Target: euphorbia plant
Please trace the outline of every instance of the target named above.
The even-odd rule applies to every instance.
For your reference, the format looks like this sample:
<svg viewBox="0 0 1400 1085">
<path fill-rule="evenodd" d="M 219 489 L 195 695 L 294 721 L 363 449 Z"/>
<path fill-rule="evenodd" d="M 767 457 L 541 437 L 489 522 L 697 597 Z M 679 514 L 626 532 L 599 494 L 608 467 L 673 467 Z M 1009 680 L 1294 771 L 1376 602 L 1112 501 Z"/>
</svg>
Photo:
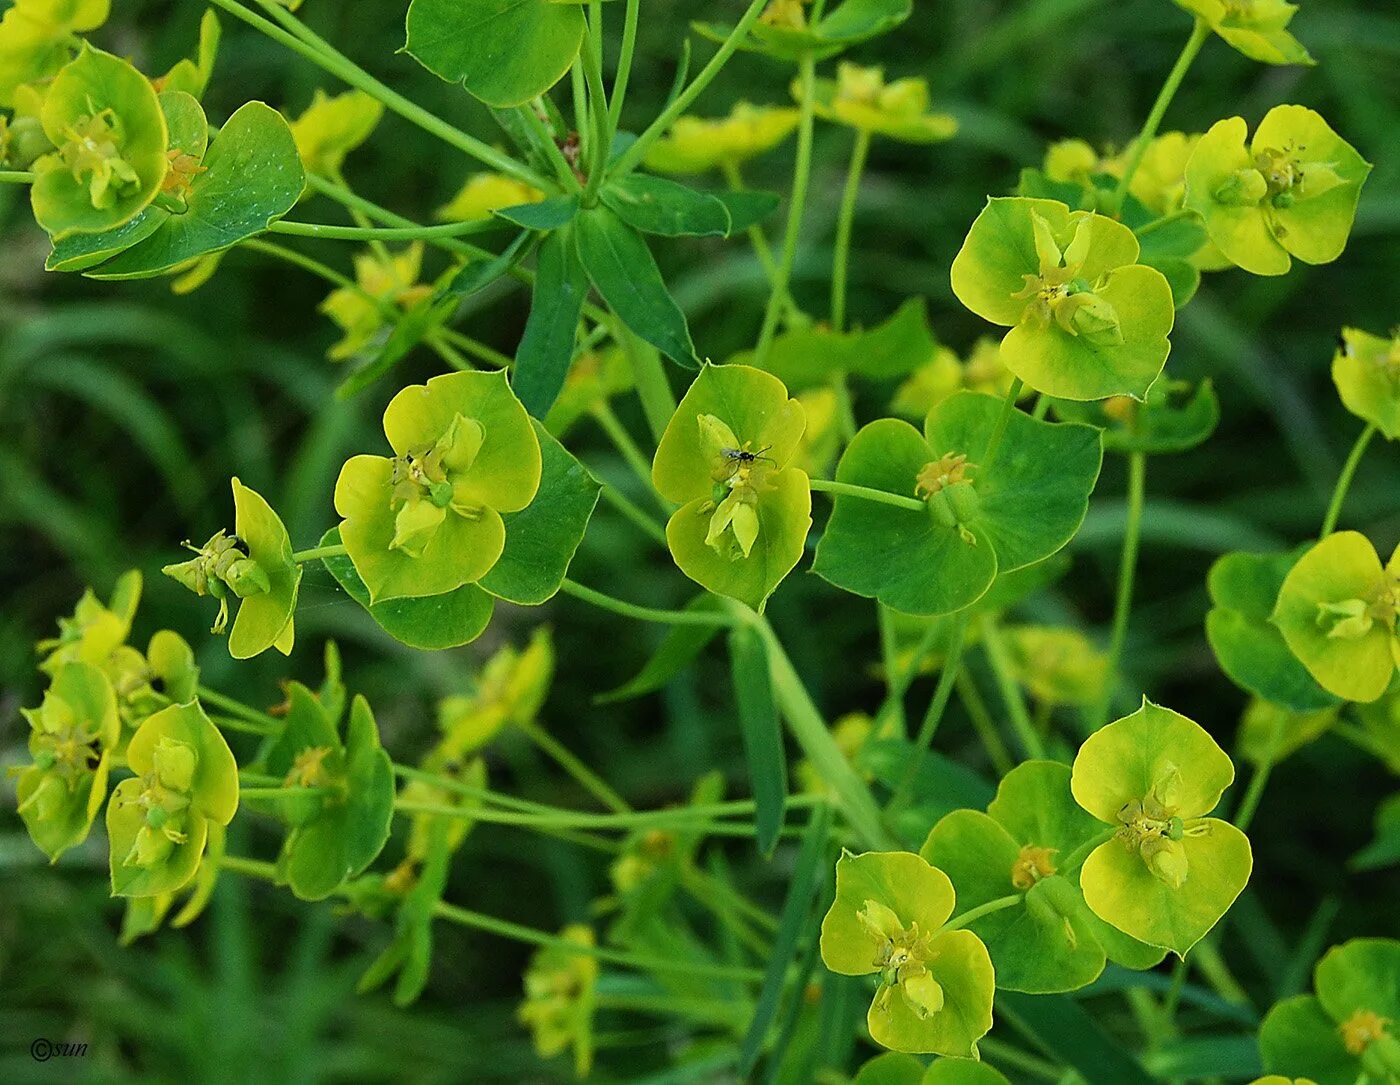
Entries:
<svg viewBox="0 0 1400 1085">
<path fill-rule="evenodd" d="M 679 1071 L 757 1080 L 996 1085 L 1007 1072 L 1128 1085 L 1202 1058 L 1201 1077 L 1258 1073 L 1227 918 L 1254 867 L 1248 829 L 1276 762 L 1339 736 L 1390 768 L 1400 763 L 1396 570 L 1359 531 L 1338 531 L 1351 481 L 1374 435 L 1400 437 L 1396 341 L 1348 327 L 1332 363 L 1341 403 L 1364 424 L 1314 540 L 1266 538 L 1237 524 L 1147 508 L 1148 460 L 1201 448 L 1234 399 L 1204 353 L 1173 359 L 1172 330 L 1210 271 L 1275 275 L 1342 256 L 1370 164 L 1316 112 L 1278 105 L 1254 129 L 1215 110 L 1184 130 L 1161 130 L 1177 90 L 1212 35 L 1265 64 L 1309 63 L 1286 2 L 1177 0 L 1196 22 L 1142 128 L 1034 147 L 1011 191 L 990 192 L 937 283 L 999 332 L 989 338 L 906 290 L 880 313 L 865 294 L 880 268 L 853 256 L 871 153 L 920 146 L 918 196 L 960 134 L 986 145 L 991 111 L 950 93 L 957 117 L 935 110 L 929 82 L 861 53 L 914 14 L 909 0 L 755 0 L 693 28 L 718 47 L 649 114 L 630 96 L 641 4 L 413 0 L 404 50 L 500 128 L 486 139 L 457 127 L 354 63 L 277 0 L 211 0 L 353 89 L 211 113 L 220 22 L 207 15 L 187 57 L 156 76 L 81 39 L 108 15 L 100 0 L 18 0 L 0 26 L 0 182 L 23 185 L 52 247 L 44 266 L 103 282 L 168 276 L 177 293 L 211 288 L 240 251 L 319 278 L 322 343 L 344 398 L 379 393 L 388 455 L 361 444 L 313 503 L 315 451 L 340 464 L 339 420 L 313 419 L 307 453 L 268 461 L 256 492 L 233 478 L 234 521 L 164 571 L 197 594 L 215 596 L 232 677 L 170 629 L 134 641 L 141 576 L 127 573 L 103 603 L 90 591 L 39 650 L 43 698 L 33 710 L 16 804 L 32 839 L 51 859 L 83 844 L 104 805 L 112 893 L 127 898 L 124 939 L 197 917 L 221 878 L 247 875 L 383 926 L 361 985 L 408 1005 L 428 989 L 440 922 L 530 945 L 518 1017 L 542 1059 L 572 1051 L 575 1073 L 626 1074 L 612 1014 L 660 1016 Z M 1144 523 L 1153 540 L 1225 550 L 1206 579 L 1205 640 L 1240 693 L 1238 749 L 1254 770 L 1231 821 L 1216 815 L 1235 768 L 1207 728 L 1151 701 L 1110 724 L 1150 686 L 1130 624 Z M 1368 1085 L 1394 1077 L 1393 944 L 1363 939 L 1323 957 L 1313 998 L 1281 1002 L 1261 1031 L 1264 1069 Z M 699 660 L 701 681 L 668 694 L 667 711 L 696 718 L 682 782 L 596 769 L 566 744 L 580 662 L 598 674 L 632 644 L 605 631 L 578 652 L 572 604 L 664 628 L 648 661 L 586 716 L 591 747 L 622 750 L 609 705 L 657 693 Z M 416 654 L 490 645 L 431 665 L 432 700 L 407 711 L 350 694 L 333 645 L 318 688 L 287 676 L 272 708 L 203 684 L 199 671 L 248 689 L 328 624 L 298 611 L 309 592 L 341 617 L 359 655 L 395 643 L 394 677 L 411 703 Z M 571 887 L 541 928 L 468 907 L 498 881 L 535 897 L 473 852 L 497 828 L 548 838 Z M 413 219 L 373 202 L 351 184 L 389 112 L 445 145 L 440 186 Z M 736 244 L 762 299 L 762 323 L 725 311 L 727 342 L 688 320 L 698 281 L 670 290 L 678 253 L 701 252 L 727 278 Z M 851 153 L 831 235 L 829 303 L 813 304 L 812 203 L 817 147 L 835 135 Z M 1122 538 L 1111 601 L 1083 592 L 1070 560 Z M 737 106 L 698 101 L 739 51 L 756 56 Z M 791 153 L 792 185 L 782 194 L 747 189 L 741 170 Z M 1123 457 L 1126 501 L 1094 508 L 1106 455 Z M 1182 1005 L 1235 1032 L 1198 1048 Z M 1100 1030 L 1088 1018 L 1122 989 L 1129 1009 Z M 110 386 L 125 417 L 149 418 L 126 380 Z M 1389 807 L 1362 865 L 1391 854 Z M 1190 345 L 1230 328 L 1207 308 Z M 569 782 L 536 789 L 536 753 Z M 501 298 L 519 284 L 530 288 L 522 322 Z M 829 674 L 812 665 L 814 645 L 842 653 Z M 615 596 L 593 579 L 630 560 Z M 966 722 L 981 751 L 939 734 Z M 419 717 L 438 727 L 406 758 Z M 489 343 L 465 330 L 487 311 Z M 1171 976 L 1144 977 L 1172 951 Z M 700 657 L 723 646 L 727 672 Z M 620 22 L 614 59 L 603 20 Z"/>
</svg>

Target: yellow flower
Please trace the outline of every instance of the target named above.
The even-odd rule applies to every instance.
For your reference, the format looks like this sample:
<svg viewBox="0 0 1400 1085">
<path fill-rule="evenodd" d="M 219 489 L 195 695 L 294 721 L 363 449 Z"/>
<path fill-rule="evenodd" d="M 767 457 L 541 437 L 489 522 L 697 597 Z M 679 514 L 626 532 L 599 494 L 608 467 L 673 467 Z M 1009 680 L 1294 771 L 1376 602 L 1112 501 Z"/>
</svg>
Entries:
<svg viewBox="0 0 1400 1085">
<path fill-rule="evenodd" d="M 489 219 L 494 211 L 504 208 L 543 201 L 543 192 L 521 181 L 494 172 L 479 172 L 469 176 L 455 196 L 445 205 L 437 210 L 436 215 L 439 220 L 457 222 L 482 221 Z"/>
<path fill-rule="evenodd" d="M 290 126 L 297 149 L 308 172 L 330 177 L 338 175 L 346 156 L 370 136 L 382 115 L 383 107 L 376 99 L 361 91 L 352 90 L 333 97 L 317 88 L 311 104 Z"/>
<path fill-rule="evenodd" d="M 815 97 L 815 112 L 822 117 L 871 134 L 879 134 L 905 142 L 922 144 L 938 142 L 952 137 L 957 131 L 957 121 L 948 114 L 929 112 L 929 91 L 926 79 L 904 78 L 886 84 L 882 68 L 868 68 L 843 62 L 838 67 L 837 80 L 817 80 Z M 798 87 L 794 83 L 793 94 L 798 95 Z"/>
<path fill-rule="evenodd" d="M 417 281 L 421 267 L 423 247 L 421 242 L 415 242 L 402 252 L 385 260 L 373 252 L 359 254 L 354 258 L 357 288 L 343 287 L 331 292 L 318 309 L 332 319 L 346 334 L 326 352 L 329 358 L 338 361 L 352 357 L 366 348 L 386 324 L 383 304 L 407 310 L 427 296 L 432 288 Z"/>
<path fill-rule="evenodd" d="M 891 403 L 891 412 L 905 417 L 922 419 L 937 405 L 958 391 L 966 390 L 1004 397 L 1011 387 L 1013 376 L 1002 362 L 998 340 L 985 336 L 978 339 L 965 361 L 960 361 L 953 351 L 944 347 L 937 348 L 932 359 L 912 372 L 898 388 Z"/>
<path fill-rule="evenodd" d="M 797 109 L 759 106 L 740 101 L 727 117 L 711 119 L 689 116 L 678 118 L 667 135 L 653 144 L 644 161 L 648 167 L 659 172 L 679 174 L 701 173 L 719 167 L 732 168 L 777 146 L 795 130 L 798 120 Z"/>
</svg>

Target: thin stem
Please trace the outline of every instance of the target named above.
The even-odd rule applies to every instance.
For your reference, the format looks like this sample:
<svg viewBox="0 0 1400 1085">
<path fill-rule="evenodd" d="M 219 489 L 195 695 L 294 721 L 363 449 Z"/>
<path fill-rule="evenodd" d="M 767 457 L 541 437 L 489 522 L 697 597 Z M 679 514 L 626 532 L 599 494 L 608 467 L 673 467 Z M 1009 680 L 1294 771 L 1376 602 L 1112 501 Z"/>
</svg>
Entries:
<svg viewBox="0 0 1400 1085">
<path fill-rule="evenodd" d="M 32 184 L 36 176 L 32 171 L 16 171 L 0 170 L 0 183 L 27 184 Z"/>
<path fill-rule="evenodd" d="M 437 334 L 441 335 L 443 339 L 467 353 L 474 356 L 484 364 L 496 369 L 507 369 L 512 363 L 512 359 L 494 348 L 456 330 L 444 327 L 437 329 Z"/>
<path fill-rule="evenodd" d="M 354 280 L 323 263 L 285 246 L 256 238 L 241 241 L 239 247 L 274 257 L 301 268 L 340 288 L 358 292 L 378 305 L 380 299 L 375 299 L 360 287 Z"/>
<path fill-rule="evenodd" d="M 848 265 L 858 194 L 871 140 L 870 131 L 857 128 L 836 226 L 831 289 L 831 328 L 836 333 L 844 331 L 846 318 Z"/>
<path fill-rule="evenodd" d="M 640 0 L 626 0 L 623 32 L 617 70 L 615 74 L 609 101 L 609 119 L 610 131 L 616 132 L 620 124 L 621 111 L 626 97 L 636 45 Z"/>
<path fill-rule="evenodd" d="M 725 999 L 660 993 L 644 993 L 628 994 L 598 993 L 593 996 L 594 1005 L 599 1009 L 624 1011 L 657 1016 L 676 1016 L 702 1023 L 733 1027 L 743 1024 L 746 1019 L 743 1007 Z"/>
<path fill-rule="evenodd" d="M 535 809 L 510 809 L 481 806 L 462 806 L 397 799 L 393 806 L 400 811 L 526 827 L 572 828 L 627 831 L 660 827 L 684 831 L 708 832 L 720 828 L 753 830 L 753 826 L 747 822 L 722 820 L 747 815 L 752 817 L 756 805 L 751 799 L 657 809 L 598 813 L 532 804 Z M 786 806 L 793 809 L 812 805 L 823 800 L 814 796 L 789 796 Z M 445 786 L 454 782 L 424 774 L 421 779 L 445 790 L 456 790 Z"/>
<path fill-rule="evenodd" d="M 258 786 L 276 787 L 283 786 L 286 781 L 282 778 L 276 777 L 269 774 L 254 772 L 246 770 L 239 770 L 238 777 L 240 786 L 246 785 L 251 787 Z"/>
<path fill-rule="evenodd" d="M 1212 31 L 1209 23 L 1204 18 L 1197 18 L 1191 34 L 1159 93 L 1140 132 L 1131 145 L 1127 162 L 1114 194 L 1112 211 L 1119 211 L 1149 144 L 1155 136 L 1166 112 L 1193 61 Z"/>
<path fill-rule="evenodd" d="M 1091 853 L 1104 843 L 1112 839 L 1116 833 L 1115 829 L 1110 828 L 1104 830 L 1084 843 L 1058 864 L 1060 870 L 1068 872 L 1075 870 Z"/>
<path fill-rule="evenodd" d="M 1264 759 L 1256 766 L 1245 795 L 1233 819 L 1235 826 L 1242 832 L 1246 832 L 1253 819 L 1274 766 L 1277 750 L 1281 740 L 1284 726 L 1284 717 L 1282 713 L 1277 713 L 1270 733 L 1270 737 Z"/>
<path fill-rule="evenodd" d="M 1145 496 L 1146 454 L 1139 451 L 1129 453 L 1127 509 L 1111 635 L 1103 689 L 1097 711 L 1092 720 L 1094 731 L 1106 725 L 1109 720 L 1130 618 Z"/>
<path fill-rule="evenodd" d="M 499 219 L 455 222 L 432 226 L 392 227 L 352 226 L 279 220 L 270 224 L 268 231 L 291 236 L 326 239 L 364 241 L 381 241 L 450 238 L 487 232 L 503 225 Z"/>
<path fill-rule="evenodd" d="M 1037 420 L 1042 420 L 1046 418 L 1050 407 L 1050 397 L 1040 393 L 1037 398 L 1032 411 L 1032 417 Z"/>
<path fill-rule="evenodd" d="M 364 91 L 407 120 L 493 169 L 545 190 L 554 188 L 549 180 L 486 143 L 469 135 L 394 91 L 356 65 L 270 0 L 264 7 L 282 26 L 263 17 L 235 0 L 208 0 L 212 4 L 251 26 L 352 86 Z M 283 27 L 295 27 L 294 34 Z"/>
<path fill-rule="evenodd" d="M 1021 904 L 1024 900 L 1023 894 L 1015 893 L 995 899 L 973 908 L 949 920 L 939 929 L 939 933 L 964 928 L 983 916 Z"/>
<path fill-rule="evenodd" d="M 800 60 L 798 81 L 799 93 L 799 118 L 795 165 L 783 245 L 754 355 L 753 364 L 761 369 L 776 333 L 784 298 L 788 292 L 804 215 L 810 178 L 815 118 L 815 60 L 809 55 Z"/>
<path fill-rule="evenodd" d="M 954 619 L 956 625 L 951 638 L 937 685 L 914 742 L 914 750 L 907 767 L 887 806 L 887 810 L 898 810 L 910 795 L 929 748 L 949 702 L 958 676 L 961 672 L 962 655 L 965 644 L 968 620 L 965 614 Z"/>
<path fill-rule="evenodd" d="M 690 83 L 663 112 L 659 114 L 615 164 L 612 171 L 613 176 L 622 176 L 639 165 L 652 144 L 668 131 L 675 119 L 683 114 L 723 68 L 767 5 L 768 0 L 751 0 L 748 8 L 712 58 Z"/>
<path fill-rule="evenodd" d="M 616 342 L 621 345 L 629 360 L 636 388 L 654 443 L 658 444 L 677 408 L 677 403 L 658 351 L 626 327 L 619 319 L 612 317 L 615 326 L 614 337 Z"/>
<path fill-rule="evenodd" d="M 756 259 L 762 268 L 771 288 L 776 282 L 777 270 L 770 244 L 761 226 L 756 224 L 749 227 L 746 232 Z M 721 169 L 731 190 L 740 191 L 745 188 L 739 165 L 731 161 L 726 161 L 721 164 Z M 791 298 L 787 295 L 787 302 L 791 307 Z"/>
<path fill-rule="evenodd" d="M 986 615 L 982 622 L 982 644 L 1012 725 L 1027 756 L 1034 759 L 1044 758 L 1045 752 L 1041 737 L 1034 728 L 1020 688 L 1013 676 L 1010 658 L 998 625 L 992 615 Z"/>
<path fill-rule="evenodd" d="M 599 400 L 590 412 L 611 442 L 646 489 L 654 495 L 650 460 L 643 452 L 618 418 L 606 400 Z"/>
<path fill-rule="evenodd" d="M 915 498 L 894 494 L 868 487 L 831 480 L 816 478 L 810 478 L 811 490 L 849 496 L 913 511 L 925 511 L 927 507 L 926 503 Z"/>
<path fill-rule="evenodd" d="M 576 755 L 541 727 L 531 722 L 517 721 L 516 725 L 535 745 L 604 806 L 617 813 L 626 813 L 632 810 L 631 806 L 609 785 Z"/>
<path fill-rule="evenodd" d="M 1323 522 L 1320 537 L 1325 538 L 1335 531 L 1346 497 L 1357 469 L 1367 447 L 1377 431 L 1377 427 L 1372 423 L 1365 427 L 1355 443 L 1341 471 Z"/>
<path fill-rule="evenodd" d="M 592 207 L 597 201 L 597 196 L 608 167 L 611 139 L 608 107 L 602 72 L 602 0 L 589 0 L 589 14 L 587 34 L 582 52 L 583 68 L 593 122 L 594 143 L 590 150 L 589 171 L 582 198 L 584 207 Z"/>
<path fill-rule="evenodd" d="M 1000 1062 L 1045 1080 L 1058 1083 L 1064 1076 L 1063 1068 L 1011 1045 L 988 1036 L 978 1041 L 982 1055 L 993 1062 Z"/>
<path fill-rule="evenodd" d="M 601 946 L 583 944 L 551 933 L 537 930 L 440 901 L 434 905 L 434 915 L 458 924 L 530 944 L 594 958 L 606 962 L 647 971 L 673 972 L 718 979 L 735 979 L 748 982 L 761 982 L 765 974 L 759 969 L 682 961 L 674 958 L 621 952 Z"/>
<path fill-rule="evenodd" d="M 565 158 L 557 142 L 546 126 L 545 121 L 533 102 L 517 107 L 516 111 L 533 137 L 535 144 L 546 157 L 558 178 L 567 191 L 578 191 L 581 187 L 573 169 Z"/>
<path fill-rule="evenodd" d="M 790 730 L 820 778 L 834 794 L 847 821 L 867 846 L 878 848 L 895 845 L 893 839 L 882 824 L 879 809 L 866 783 L 854 770 L 836 743 L 824 719 L 815 705 L 770 624 L 761 616 L 748 611 L 748 619 L 762 635 L 768 650 L 776 698 Z"/>
<path fill-rule="evenodd" d="M 626 602 L 566 578 L 561 585 L 561 592 L 603 609 L 638 620 L 675 625 L 699 625 L 721 627 L 735 625 L 735 618 L 728 614 L 657 609 Z"/>
<path fill-rule="evenodd" d="M 217 863 L 220 869 L 274 883 L 278 881 L 276 866 L 272 863 L 245 857 L 225 855 Z"/>
<path fill-rule="evenodd" d="M 292 558 L 293 562 L 300 564 L 327 558 L 346 555 L 348 549 L 342 544 L 332 544 L 294 552 Z"/>
<path fill-rule="evenodd" d="M 602 498 L 645 534 L 664 547 L 667 543 L 664 527 L 610 483 L 604 480 L 600 480 Z"/>
<path fill-rule="evenodd" d="M 1015 763 L 992 719 L 974 679 L 965 669 L 959 673 L 956 686 L 961 701 L 998 775 L 1002 776 L 1011 771 Z"/>
<path fill-rule="evenodd" d="M 1012 413 L 1017 409 L 1016 404 L 1023 389 L 1023 382 L 1018 376 L 1012 382 L 1004 399 L 995 427 L 983 456 L 983 469 L 992 462 L 1003 438 Z"/>
<path fill-rule="evenodd" d="M 269 714 L 250 707 L 241 702 L 202 685 L 197 688 L 197 698 L 253 723 L 262 724 L 269 734 L 280 734 L 285 727 L 285 720 L 274 717 Z"/>
<path fill-rule="evenodd" d="M 266 735 L 274 733 L 262 725 L 237 717 L 224 715 L 212 712 L 208 714 L 211 721 L 222 730 L 231 730 L 236 732 L 260 735 Z"/>
<path fill-rule="evenodd" d="M 302 797 L 329 794 L 332 789 L 317 787 L 280 786 L 278 787 L 240 787 L 239 798 L 256 800 L 263 799 L 280 799 L 292 797 Z"/>
</svg>

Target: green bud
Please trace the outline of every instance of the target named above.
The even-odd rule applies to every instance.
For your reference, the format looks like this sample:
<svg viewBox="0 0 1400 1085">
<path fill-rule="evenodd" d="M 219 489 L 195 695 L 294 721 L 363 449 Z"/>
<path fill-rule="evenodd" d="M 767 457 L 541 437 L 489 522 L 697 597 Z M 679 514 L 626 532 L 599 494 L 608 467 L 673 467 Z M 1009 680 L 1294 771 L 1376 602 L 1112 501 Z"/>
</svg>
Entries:
<svg viewBox="0 0 1400 1085">
<path fill-rule="evenodd" d="M 1249 206 L 1256 205 L 1264 199 L 1268 192 L 1268 183 L 1264 177 L 1257 169 L 1246 168 L 1235 171 L 1213 194 L 1215 201 L 1221 204 L 1233 206 Z"/>
</svg>

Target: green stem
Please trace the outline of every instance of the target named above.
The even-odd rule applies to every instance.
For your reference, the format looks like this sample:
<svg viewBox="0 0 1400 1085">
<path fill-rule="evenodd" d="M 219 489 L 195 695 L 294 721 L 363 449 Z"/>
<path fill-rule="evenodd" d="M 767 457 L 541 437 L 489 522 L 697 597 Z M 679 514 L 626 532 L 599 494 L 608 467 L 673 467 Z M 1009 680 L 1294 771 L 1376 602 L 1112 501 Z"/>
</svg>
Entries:
<svg viewBox="0 0 1400 1085">
<path fill-rule="evenodd" d="M 1068 872 L 1073 871 L 1085 861 L 1089 855 L 1101 845 L 1114 838 L 1117 830 L 1110 828 L 1104 830 L 1084 843 L 1057 865 L 1060 870 Z"/>
<path fill-rule="evenodd" d="M 631 807 L 618 793 L 571 751 L 545 730 L 532 722 L 517 721 L 516 725 L 535 745 L 604 806 L 616 813 L 631 813 Z"/>
<path fill-rule="evenodd" d="M 360 294 L 378 306 L 382 304 L 387 308 L 387 304 L 369 294 L 353 280 L 325 264 L 285 246 L 255 238 L 242 241 L 238 247 L 280 259 L 305 270 L 342 289 L 346 289 Z"/>
<path fill-rule="evenodd" d="M 729 614 L 668 610 L 653 608 L 630 603 L 605 594 L 566 578 L 561 585 L 561 592 L 603 609 L 638 620 L 675 625 L 696 625 L 726 627 L 735 624 L 735 618 Z"/>
<path fill-rule="evenodd" d="M 865 781 L 857 774 L 837 745 L 823 717 L 811 699 L 797 672 L 767 620 L 748 610 L 747 618 L 761 634 L 768 649 L 776 698 L 790 730 L 818 775 L 834 794 L 847 821 L 866 846 L 880 848 L 895 846 L 895 842 L 882 824 L 879 808 Z"/>
<path fill-rule="evenodd" d="M 657 349 L 636 335 L 614 316 L 615 340 L 623 349 L 629 360 L 637 392 L 654 442 L 658 445 L 678 405 Z"/>
<path fill-rule="evenodd" d="M 1131 611 L 1145 498 L 1146 454 L 1139 451 L 1129 453 L 1127 508 L 1116 595 L 1104 685 L 1097 711 L 1092 720 L 1094 731 L 1107 724 L 1112 711 L 1113 697 L 1118 679 Z"/>
<path fill-rule="evenodd" d="M 1357 469 L 1367 447 L 1377 431 L 1377 427 L 1372 423 L 1364 428 L 1354 445 L 1341 471 L 1323 522 L 1320 537 L 1325 538 L 1335 530 L 1346 497 Z"/>
<path fill-rule="evenodd" d="M 300 797 L 329 794 L 332 789 L 319 787 L 281 786 L 277 787 L 240 787 L 239 794 L 240 799 L 279 799 L 291 797 Z"/>
<path fill-rule="evenodd" d="M 231 730 L 236 732 L 263 735 L 275 733 L 270 731 L 265 727 L 242 718 L 211 712 L 207 715 L 215 725 L 222 730 Z"/>
<path fill-rule="evenodd" d="M 664 829 L 702 835 L 752 836 L 756 830 L 753 822 L 734 820 L 707 814 L 708 807 L 678 807 L 669 809 L 611 814 L 591 814 L 583 812 L 563 811 L 558 815 L 548 816 L 485 806 L 461 806 L 396 799 L 393 808 L 400 813 L 425 815 L 469 821 L 513 826 L 535 830 L 578 829 L 630 832 L 642 828 Z"/>
<path fill-rule="evenodd" d="M 627 953 L 600 946 L 583 944 L 551 933 L 537 930 L 440 901 L 434 905 L 434 915 L 458 924 L 533 945 L 596 958 L 601 961 L 647 971 L 673 972 L 718 979 L 733 979 L 757 983 L 764 979 L 764 972 L 758 969 L 683 961 L 676 958 Z"/>
<path fill-rule="evenodd" d="M 1116 214 L 1119 210 L 1145 154 L 1148 145 L 1156 135 L 1166 112 L 1193 61 L 1212 31 L 1208 21 L 1197 17 L 1191 34 L 1159 93 L 1140 132 L 1131 145 L 1128 158 L 1113 197 L 1111 210 Z"/>
<path fill-rule="evenodd" d="M 294 552 L 292 558 L 293 562 L 300 564 L 332 557 L 347 555 L 347 548 L 342 544 L 333 544 Z"/>
<path fill-rule="evenodd" d="M 665 548 L 667 542 L 664 527 L 610 483 L 604 480 L 600 480 L 602 498 L 645 534 Z"/>
<path fill-rule="evenodd" d="M 36 176 L 32 171 L 16 171 L 0 170 L 0 183 L 27 184 L 32 184 Z"/>
<path fill-rule="evenodd" d="M 313 33 L 289 13 L 277 7 L 274 0 L 266 0 L 264 7 L 278 21 L 274 23 L 234 0 L 208 0 L 211 4 L 220 8 L 352 86 L 365 92 L 407 120 L 493 169 L 545 190 L 554 188 L 549 180 L 486 143 L 469 135 L 402 96 L 360 68 Z M 294 33 L 283 27 L 295 27 Z"/>
<path fill-rule="evenodd" d="M 546 126 L 545 121 L 532 102 L 517 107 L 516 111 L 531 134 L 537 148 L 544 154 L 566 191 L 578 191 L 581 187 L 572 167 L 564 157 L 559 145 Z"/>
<path fill-rule="evenodd" d="M 648 492 L 655 493 L 652 480 L 651 463 L 618 418 L 606 400 L 600 400 L 591 411 L 592 416 Z"/>
<path fill-rule="evenodd" d="M 1261 800 L 1275 761 L 1277 750 L 1281 740 L 1284 726 L 1284 715 L 1278 712 L 1270 733 L 1270 737 L 1264 759 L 1256 766 L 1245 795 L 1233 819 L 1235 826 L 1242 832 L 1247 832 Z"/>
<path fill-rule="evenodd" d="M 668 131 L 675 119 L 683 114 L 723 68 L 767 5 L 768 0 L 751 0 L 748 8 L 712 58 L 685 89 L 659 114 L 615 164 L 611 173 L 616 177 L 624 175 L 638 166 L 653 143 Z"/>
<path fill-rule="evenodd" d="M 776 333 L 784 299 L 788 294 L 806 203 L 810 178 L 815 118 L 815 60 L 809 55 L 800 60 L 798 81 L 800 110 L 793 181 L 791 186 L 789 210 L 782 249 L 754 355 L 753 364 L 761 369 Z"/>
<path fill-rule="evenodd" d="M 284 778 L 275 777 L 269 774 L 254 772 L 246 770 L 239 770 L 238 775 L 240 786 L 246 785 L 250 787 L 262 786 L 271 787 L 278 787 L 283 786 L 285 782 Z"/>
<path fill-rule="evenodd" d="M 771 288 L 776 284 L 777 270 L 770 244 L 761 226 L 755 224 L 749 227 L 746 232 L 756 259 L 763 270 Z M 721 164 L 721 169 L 731 190 L 740 192 L 745 187 L 739 165 L 731 161 L 726 161 Z M 786 300 L 791 308 L 791 297 L 785 294 Z"/>
<path fill-rule="evenodd" d="M 272 863 L 239 856 L 226 855 L 219 859 L 217 864 L 220 869 L 274 883 L 278 881 L 276 866 Z"/>
<path fill-rule="evenodd" d="M 436 330 L 446 341 L 475 357 L 484 364 L 494 369 L 508 369 L 512 363 L 512 358 L 481 342 L 454 329 L 444 327 Z"/>
<path fill-rule="evenodd" d="M 1021 904 L 1025 898 L 1022 893 L 1016 893 L 995 899 L 973 908 L 951 919 L 940 928 L 938 933 L 960 929 L 964 928 L 983 916 Z"/>
<path fill-rule="evenodd" d="M 240 718 L 265 726 L 268 734 L 279 734 L 285 727 L 285 720 L 274 717 L 269 714 L 250 707 L 241 702 L 201 685 L 196 690 L 197 698 Z"/>
<path fill-rule="evenodd" d="M 1023 382 L 1018 376 L 1012 382 L 1005 397 L 992 434 L 983 456 L 982 469 L 992 462 L 1004 436 L 1012 413 L 1017 409 L 1016 405 L 1023 389 Z"/>
<path fill-rule="evenodd" d="M 622 994 L 599 993 L 594 996 L 594 1004 L 598 1009 L 625 1011 L 658 1016 L 677 1016 L 701 1023 L 732 1027 L 741 1026 L 746 1022 L 745 1011 L 741 1005 L 723 999 L 660 993 Z"/>
<path fill-rule="evenodd" d="M 811 490 L 849 496 L 913 511 L 926 511 L 927 507 L 926 503 L 917 499 L 859 485 L 812 477 L 809 481 Z"/>
<path fill-rule="evenodd" d="M 935 690 L 914 742 L 914 748 L 907 767 L 887 806 L 887 811 L 897 811 L 910 795 L 938 727 L 945 712 L 961 668 L 962 655 L 965 643 L 968 620 L 966 614 L 953 619 L 956 623 Z"/>
<path fill-rule="evenodd" d="M 844 330 L 846 320 L 848 267 L 854 220 L 860 185 L 872 137 L 867 129 L 857 129 L 850 160 L 836 227 L 831 289 L 831 326 L 833 331 L 839 333 Z"/>
<path fill-rule="evenodd" d="M 1042 759 L 1045 755 L 1044 747 L 1040 736 L 1033 725 L 1020 688 L 1013 676 L 1010 658 L 997 623 L 990 614 L 982 619 L 982 644 L 1012 725 L 1027 756 L 1033 759 Z"/>
<path fill-rule="evenodd" d="M 609 102 L 609 127 L 611 132 L 616 132 L 620 124 L 621 112 L 628 88 L 631 70 L 635 53 L 639 14 L 640 0 L 626 0 L 623 32 L 617 70 L 615 74 Z"/>
<path fill-rule="evenodd" d="M 999 1062 L 1047 1081 L 1058 1082 L 1064 1078 L 1065 1069 L 1013 1046 L 989 1036 L 978 1041 L 981 1053 L 992 1062 Z"/>
<path fill-rule="evenodd" d="M 982 696 L 974 680 L 964 668 L 957 678 L 957 690 L 961 701 L 988 755 L 989 760 L 1000 777 L 1011 771 L 1015 763 L 983 700 Z"/>
<path fill-rule="evenodd" d="M 270 232 L 291 236 L 326 239 L 365 241 L 409 240 L 456 237 L 486 232 L 501 227 L 500 219 L 448 223 L 434 226 L 392 227 L 370 227 L 301 222 L 285 220 L 274 221 L 268 228 Z"/>
<path fill-rule="evenodd" d="M 591 207 L 596 204 L 600 187 L 607 172 L 611 141 L 608 107 L 602 72 L 602 0 L 589 0 L 589 17 L 587 34 L 582 52 L 583 68 L 593 122 L 594 143 L 590 150 L 589 171 L 582 199 L 583 207 Z"/>
</svg>

